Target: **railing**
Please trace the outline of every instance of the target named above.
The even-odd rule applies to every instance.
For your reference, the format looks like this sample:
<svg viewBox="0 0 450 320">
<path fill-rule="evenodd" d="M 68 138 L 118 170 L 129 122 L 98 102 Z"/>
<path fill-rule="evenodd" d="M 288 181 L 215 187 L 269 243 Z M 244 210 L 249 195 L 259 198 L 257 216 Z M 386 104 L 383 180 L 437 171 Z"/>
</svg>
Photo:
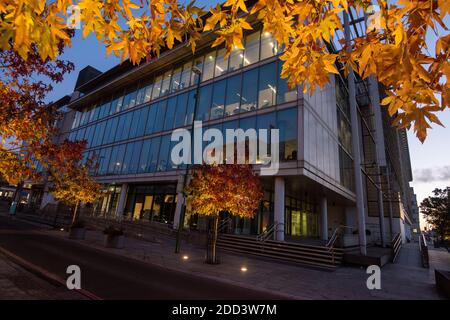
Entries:
<svg viewBox="0 0 450 320">
<path fill-rule="evenodd" d="M 392 262 L 395 262 L 401 248 L 402 242 L 401 235 L 399 232 L 393 239 L 391 243 L 392 251 Z"/>
<path fill-rule="evenodd" d="M 429 263 L 428 248 L 427 243 L 425 237 L 423 233 L 421 233 L 419 238 L 421 255 L 422 259 L 422 264 L 424 268 L 429 268 Z"/>
<path fill-rule="evenodd" d="M 229 228 L 229 223 L 233 220 L 229 217 L 228 217 L 222 221 L 221 222 L 218 227 L 218 233 L 222 233 L 228 226 Z"/>
<path fill-rule="evenodd" d="M 329 249 L 329 251 L 333 249 L 337 240 L 341 237 L 344 232 L 345 229 L 349 229 L 351 230 L 354 228 L 349 226 L 343 225 L 339 225 L 334 231 L 332 235 L 326 244 L 326 248 L 327 246 Z"/>
<path fill-rule="evenodd" d="M 273 224 L 264 230 L 261 234 L 257 235 L 256 240 L 264 243 L 265 242 L 271 237 L 277 233 L 279 225 L 280 226 L 285 224 L 282 223 L 275 223 L 277 224 Z"/>
</svg>

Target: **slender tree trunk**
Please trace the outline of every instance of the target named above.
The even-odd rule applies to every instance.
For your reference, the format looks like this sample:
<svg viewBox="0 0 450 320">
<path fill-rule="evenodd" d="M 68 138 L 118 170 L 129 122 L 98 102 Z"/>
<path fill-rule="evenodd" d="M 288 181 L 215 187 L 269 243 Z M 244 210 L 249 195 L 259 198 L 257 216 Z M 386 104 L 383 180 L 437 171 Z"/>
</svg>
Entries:
<svg viewBox="0 0 450 320">
<path fill-rule="evenodd" d="M 219 216 L 216 216 L 214 219 L 213 237 L 212 242 L 212 254 L 211 259 L 212 257 L 212 263 L 215 264 L 217 263 L 217 247 L 216 249 L 217 244 L 218 228 Z"/>
<path fill-rule="evenodd" d="M 76 202 L 73 215 L 72 222 L 72 226 L 78 221 L 79 217 L 79 212 L 78 208 L 79 206 L 79 202 L 80 201 Z"/>
</svg>

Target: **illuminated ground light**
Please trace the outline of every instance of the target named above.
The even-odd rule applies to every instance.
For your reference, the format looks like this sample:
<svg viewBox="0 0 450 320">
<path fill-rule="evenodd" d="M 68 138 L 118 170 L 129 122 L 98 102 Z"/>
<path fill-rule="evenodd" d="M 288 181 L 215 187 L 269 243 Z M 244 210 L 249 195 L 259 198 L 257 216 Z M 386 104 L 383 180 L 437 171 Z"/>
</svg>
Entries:
<svg viewBox="0 0 450 320">
<path fill-rule="evenodd" d="M 247 267 L 243 266 L 242 266 L 240 270 L 242 271 L 240 272 L 247 272 L 248 271 Z"/>
<path fill-rule="evenodd" d="M 189 258 L 189 256 L 185 255 L 183 255 L 182 259 L 184 260 L 188 260 Z"/>
<path fill-rule="evenodd" d="M 60 228 L 60 231 L 64 231 L 64 228 Z"/>
</svg>

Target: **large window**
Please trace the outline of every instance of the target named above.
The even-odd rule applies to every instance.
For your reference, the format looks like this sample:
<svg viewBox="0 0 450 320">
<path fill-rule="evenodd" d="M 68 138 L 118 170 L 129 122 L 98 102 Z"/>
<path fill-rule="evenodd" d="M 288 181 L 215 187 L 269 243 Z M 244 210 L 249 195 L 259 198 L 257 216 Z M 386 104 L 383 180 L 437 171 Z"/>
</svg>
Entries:
<svg viewBox="0 0 450 320">
<path fill-rule="evenodd" d="M 103 140 L 103 144 L 108 144 L 114 142 L 115 137 L 117 128 L 118 121 L 118 117 L 113 117 L 115 118 L 108 119 L 107 121 L 104 138 Z"/>
<path fill-rule="evenodd" d="M 154 124 L 154 132 L 158 132 L 163 130 L 164 124 L 165 115 L 167 100 L 163 100 L 163 101 L 158 102 L 157 107 L 156 116 Z"/>
<path fill-rule="evenodd" d="M 172 76 L 171 85 L 171 92 L 175 92 L 179 90 L 180 88 L 180 80 L 182 69 L 183 68 L 179 67 L 175 69 Z"/>
<path fill-rule="evenodd" d="M 161 85 L 163 77 L 161 74 L 160 76 L 156 77 L 155 82 L 153 88 L 152 95 L 152 99 L 155 99 L 159 97 L 161 93 Z"/>
<path fill-rule="evenodd" d="M 236 48 L 231 53 L 229 59 L 229 72 L 234 71 L 239 69 L 243 67 L 244 50 Z"/>
<path fill-rule="evenodd" d="M 157 110 L 157 103 L 156 103 L 149 105 L 149 110 L 148 114 L 146 127 L 145 129 L 145 133 L 146 135 L 151 134 L 155 132 L 155 128 L 154 130 L 155 125 Z"/>
<path fill-rule="evenodd" d="M 163 80 L 161 86 L 161 92 L 160 96 L 164 96 L 168 94 L 170 89 L 171 79 L 171 71 L 167 71 L 164 75 Z"/>
<path fill-rule="evenodd" d="M 265 65 L 260 68 L 259 81 L 258 108 L 262 108 L 267 107 L 274 105 L 276 100 L 276 84 L 278 76 L 277 64 L 275 62 Z"/>
<path fill-rule="evenodd" d="M 243 74 L 243 80 L 241 98 L 241 112 L 255 110 L 257 103 L 257 88 L 256 84 L 258 83 L 258 69 L 255 69 L 248 71 Z"/>
<path fill-rule="evenodd" d="M 226 80 L 221 80 L 223 81 L 216 82 L 214 83 L 211 110 L 210 119 L 212 120 L 213 119 L 222 118 L 224 113 L 225 96 Z"/>
<path fill-rule="evenodd" d="M 125 157 L 123 161 L 122 174 L 132 174 L 136 173 L 138 168 L 139 162 L 139 157 L 141 150 L 142 145 L 142 141 L 137 141 L 139 142 L 128 143 L 126 149 Z"/>
<path fill-rule="evenodd" d="M 208 85 L 200 88 L 198 109 L 196 114 L 196 118 L 195 120 L 207 121 L 209 118 L 209 113 L 211 102 L 212 89 L 213 85 Z"/>
<path fill-rule="evenodd" d="M 111 153 L 112 148 L 110 147 L 106 148 L 104 148 L 100 150 L 98 162 L 99 162 L 98 170 L 98 174 L 101 175 L 103 175 L 107 173 L 108 171 L 108 167 L 110 159 Z"/>
<path fill-rule="evenodd" d="M 203 67 L 203 56 L 195 59 L 192 66 L 202 71 Z M 191 77 L 190 84 L 193 85 L 197 85 L 199 77 L 197 73 L 193 72 L 191 72 Z"/>
<path fill-rule="evenodd" d="M 226 50 L 224 47 L 223 49 L 219 49 L 217 53 L 215 71 L 214 76 L 217 77 L 226 73 L 228 69 L 228 63 L 229 59 L 225 59 Z"/>
<path fill-rule="evenodd" d="M 156 137 L 152 139 L 150 151 L 148 168 L 148 172 L 156 172 L 157 167 L 158 163 L 159 148 L 160 148 L 161 137 Z"/>
<path fill-rule="evenodd" d="M 150 161 L 151 153 L 150 155 L 151 147 L 151 139 L 148 139 L 143 141 L 140 154 L 139 161 L 138 173 L 142 173 L 149 172 L 150 170 Z"/>
<path fill-rule="evenodd" d="M 278 54 L 278 49 L 276 40 L 273 37 L 271 33 L 267 32 L 263 32 L 261 36 L 261 60 L 271 57 Z"/>
<path fill-rule="evenodd" d="M 246 66 L 254 63 L 258 61 L 259 61 L 260 41 L 260 31 L 256 31 L 256 32 L 249 34 L 245 37 L 245 46 L 244 61 L 244 65 Z"/>
<path fill-rule="evenodd" d="M 120 116 L 118 122 L 117 133 L 116 131 L 115 141 L 119 141 L 127 139 L 130 131 L 132 117 L 132 113 L 127 113 Z"/>
<path fill-rule="evenodd" d="M 130 108 L 134 107 L 136 102 L 137 91 L 133 89 L 124 96 L 122 109 L 124 110 Z"/>
<path fill-rule="evenodd" d="M 214 75 L 215 59 L 216 52 L 214 51 L 205 55 L 204 65 L 203 70 L 202 77 L 202 81 L 205 81 L 210 79 L 213 78 Z"/>
<path fill-rule="evenodd" d="M 171 139 L 170 135 L 165 135 L 167 136 L 163 136 L 161 140 L 159 154 L 158 158 L 157 171 L 160 172 L 167 171 L 169 168 L 169 159 L 170 153 Z"/>
<path fill-rule="evenodd" d="M 188 93 L 180 94 L 177 98 L 176 109 L 174 123 L 174 128 L 178 128 L 184 126 L 186 123 L 186 109 L 188 97 Z"/>
<path fill-rule="evenodd" d="M 297 126 L 298 122 L 297 117 L 297 108 L 292 108 L 277 112 L 277 127 L 280 131 L 279 130 L 280 146 L 280 160 L 297 160 L 298 142 L 298 137 Z"/>
<path fill-rule="evenodd" d="M 110 114 L 118 112 L 122 110 L 123 97 L 120 93 L 120 95 L 115 97 L 112 102 L 111 105 Z"/>
<path fill-rule="evenodd" d="M 177 96 L 168 99 L 167 105 L 167 108 L 165 117 L 164 130 L 169 130 L 173 128 L 174 124 L 175 114 L 177 106 Z"/>
<path fill-rule="evenodd" d="M 225 116 L 230 116 L 239 113 L 239 109 L 241 97 L 241 83 L 242 75 L 241 74 L 234 76 L 227 79 L 226 101 L 225 112 Z"/>
<path fill-rule="evenodd" d="M 104 121 L 96 125 L 97 128 L 93 137 L 92 145 L 93 147 L 98 146 L 102 144 L 103 138 L 105 131 L 106 125 L 106 121 Z"/>
<path fill-rule="evenodd" d="M 189 87 L 192 70 L 192 61 L 189 61 L 183 65 L 183 70 L 181 74 L 179 89 L 184 89 L 188 87 Z"/>
<path fill-rule="evenodd" d="M 283 103 L 297 100 L 297 87 L 293 87 L 292 89 L 289 88 L 287 83 L 287 79 L 282 79 L 280 76 L 282 69 L 282 65 L 284 64 L 280 61 L 278 61 L 278 71 L 277 76 L 278 80 L 277 91 L 277 104 L 281 104 Z"/>
<path fill-rule="evenodd" d="M 132 120 L 132 124 L 130 130 L 129 138 L 133 138 L 138 137 L 143 135 L 145 130 L 145 126 L 147 121 L 147 117 L 149 108 L 147 107 L 143 107 L 133 112 Z"/>
</svg>

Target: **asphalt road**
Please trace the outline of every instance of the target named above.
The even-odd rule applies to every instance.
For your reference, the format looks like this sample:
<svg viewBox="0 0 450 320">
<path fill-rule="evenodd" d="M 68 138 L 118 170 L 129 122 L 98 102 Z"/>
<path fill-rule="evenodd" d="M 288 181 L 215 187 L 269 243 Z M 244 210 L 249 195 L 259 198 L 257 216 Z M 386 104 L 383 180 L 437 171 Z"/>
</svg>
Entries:
<svg viewBox="0 0 450 320">
<path fill-rule="evenodd" d="M 283 299 L 277 295 L 236 286 L 176 271 L 169 270 L 133 259 L 98 250 L 78 243 L 43 234 L 33 233 L 40 228 L 22 221 L 0 216 L 0 246 L 27 261 L 63 279 L 67 278 L 66 267 L 74 264 L 79 266 L 81 270 L 81 287 L 103 299 Z"/>
</svg>

